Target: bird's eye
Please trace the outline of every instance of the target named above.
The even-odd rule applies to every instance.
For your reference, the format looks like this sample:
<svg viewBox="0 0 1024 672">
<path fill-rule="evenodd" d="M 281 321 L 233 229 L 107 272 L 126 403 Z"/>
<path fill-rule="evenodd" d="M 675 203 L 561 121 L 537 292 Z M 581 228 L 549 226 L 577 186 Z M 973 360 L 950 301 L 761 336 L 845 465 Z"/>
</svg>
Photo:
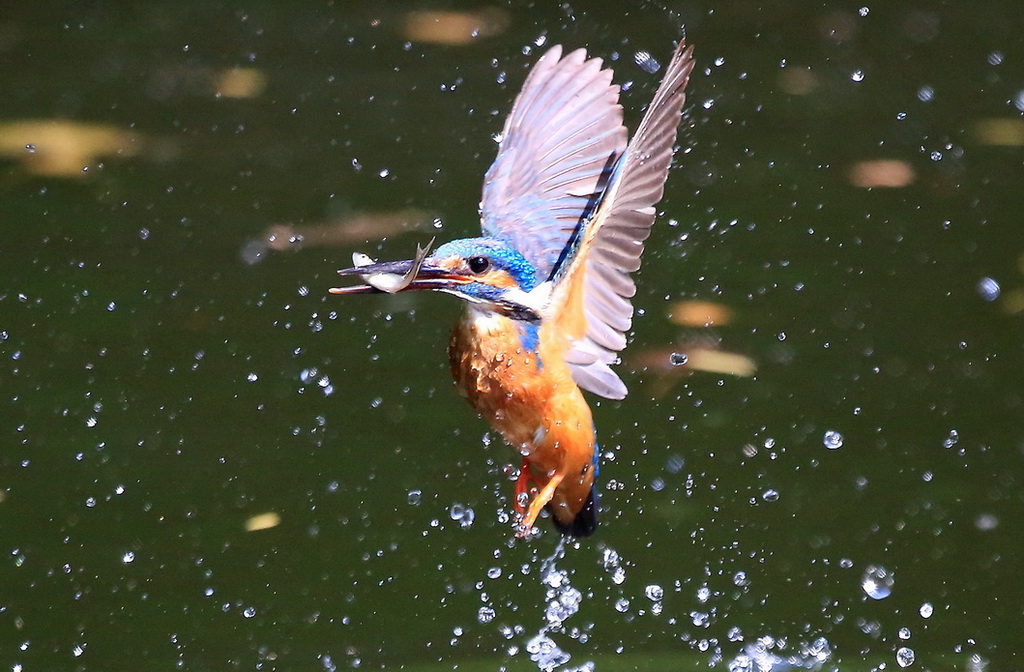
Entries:
<svg viewBox="0 0 1024 672">
<path fill-rule="evenodd" d="M 473 257 L 468 260 L 468 266 L 473 273 L 478 274 L 485 272 L 490 266 L 489 258 L 477 256 L 478 257 Z"/>
</svg>

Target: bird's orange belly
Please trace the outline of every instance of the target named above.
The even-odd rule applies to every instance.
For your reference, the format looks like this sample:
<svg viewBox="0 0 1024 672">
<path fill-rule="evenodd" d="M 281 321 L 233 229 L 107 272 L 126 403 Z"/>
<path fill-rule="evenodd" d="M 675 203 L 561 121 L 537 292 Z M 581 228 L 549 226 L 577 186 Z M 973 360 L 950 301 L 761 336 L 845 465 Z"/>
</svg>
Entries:
<svg viewBox="0 0 1024 672">
<path fill-rule="evenodd" d="M 513 445 L 525 453 L 531 452 L 543 426 L 545 401 L 555 392 L 553 383 L 537 369 L 537 354 L 523 351 L 517 340 L 505 343 L 485 342 L 467 335 L 464 327 L 457 327 L 453 335 L 449 351 L 453 377 L 463 393 L 478 412 Z"/>
<path fill-rule="evenodd" d="M 529 460 L 532 480 L 541 488 L 557 473 L 563 478 L 551 503 L 552 512 L 561 519 L 571 520 L 584 504 L 593 482 L 595 439 L 591 412 L 564 361 L 559 356 L 543 357 L 544 348 L 532 351 L 524 347 L 516 323 L 503 317 L 496 317 L 491 320 L 471 320 L 461 323 L 453 332 L 449 349 L 452 374 L 460 389 L 472 405 L 505 439 Z"/>
</svg>

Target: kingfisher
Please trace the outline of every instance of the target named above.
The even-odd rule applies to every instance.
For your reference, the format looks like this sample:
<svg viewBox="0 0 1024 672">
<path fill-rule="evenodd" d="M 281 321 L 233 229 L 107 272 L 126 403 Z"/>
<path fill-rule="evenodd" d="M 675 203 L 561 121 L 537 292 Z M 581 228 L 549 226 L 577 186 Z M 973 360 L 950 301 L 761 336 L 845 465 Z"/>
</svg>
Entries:
<svg viewBox="0 0 1024 672">
<path fill-rule="evenodd" d="M 600 506 L 598 490 L 599 447 L 591 410 L 581 390 L 612 400 L 625 398 L 628 390 L 613 369 L 632 323 L 633 272 L 637 270 L 663 194 L 694 61 L 691 48 L 680 39 L 651 103 L 630 140 L 612 71 L 580 48 L 564 55 L 561 46 L 553 46 L 536 62 L 516 99 L 500 136 L 497 156 L 486 174 L 479 208 L 483 236 L 449 241 L 430 253 L 421 247 L 414 259 L 378 263 L 361 254 L 353 255 L 353 267 L 337 271 L 343 276 L 359 276 L 363 284 L 329 289 L 334 294 L 429 290 L 453 295 L 465 301 L 465 313 L 451 335 L 448 351 L 453 380 L 473 407 L 522 456 L 514 496 L 516 536 L 526 537 L 545 508 L 560 534 L 587 537 L 596 530 Z"/>
</svg>

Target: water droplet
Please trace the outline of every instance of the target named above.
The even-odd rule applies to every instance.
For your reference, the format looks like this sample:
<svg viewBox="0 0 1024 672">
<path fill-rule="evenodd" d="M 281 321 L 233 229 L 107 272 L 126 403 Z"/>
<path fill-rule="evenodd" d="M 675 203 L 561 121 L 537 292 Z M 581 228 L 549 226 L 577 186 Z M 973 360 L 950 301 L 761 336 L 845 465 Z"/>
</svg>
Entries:
<svg viewBox="0 0 1024 672">
<path fill-rule="evenodd" d="M 253 618 L 257 613 L 255 607 L 246 607 L 243 612 L 243 616 L 247 619 Z"/>
<path fill-rule="evenodd" d="M 139 236 L 141 240 L 148 240 L 151 232 L 148 228 L 143 228 L 139 230 Z"/>
<path fill-rule="evenodd" d="M 958 443 L 959 437 L 958 430 L 952 429 L 949 433 L 947 438 L 943 442 L 943 446 L 948 449 L 952 448 L 954 446 Z"/>
<path fill-rule="evenodd" d="M 380 170 L 378 174 L 380 178 L 387 178 L 390 174 L 390 173 L 389 169 L 385 168 Z"/>
<path fill-rule="evenodd" d="M 763 501 L 770 502 L 774 502 L 779 500 L 780 494 L 777 490 L 773 489 L 767 489 L 762 495 Z"/>
<path fill-rule="evenodd" d="M 540 670 L 554 670 L 562 666 L 570 660 L 570 655 L 559 648 L 555 641 L 545 634 L 539 634 L 527 642 L 525 648 L 531 659 Z"/>
<path fill-rule="evenodd" d="M 479 608 L 477 616 L 478 623 L 485 624 L 491 622 L 495 617 L 496 614 L 494 609 L 490 607 L 484 606 Z"/>
<path fill-rule="evenodd" d="M 824 637 L 819 637 L 808 645 L 802 647 L 803 656 L 816 664 L 812 665 L 804 665 L 805 668 L 812 669 L 816 669 L 831 658 L 832 653 L 829 641 Z"/>
<path fill-rule="evenodd" d="M 975 526 L 980 531 L 990 531 L 996 529 L 999 524 L 999 518 L 993 514 L 987 513 L 982 513 L 977 516 L 975 520 Z"/>
<path fill-rule="evenodd" d="M 933 605 L 927 602 L 923 603 L 919 609 L 919 613 L 922 618 L 927 619 L 933 615 L 934 609 Z"/>
<path fill-rule="evenodd" d="M 682 366 L 686 364 L 688 360 L 688 356 L 684 353 L 678 353 L 674 352 L 670 354 L 669 358 L 671 366 Z"/>
<path fill-rule="evenodd" d="M 413 506 L 417 506 L 420 504 L 422 496 L 422 491 L 417 489 L 408 492 L 407 499 L 408 504 Z"/>
<path fill-rule="evenodd" d="M 666 469 L 670 474 L 677 474 L 681 471 L 685 464 L 685 461 L 683 457 L 679 455 L 673 455 L 668 458 Z"/>
<path fill-rule="evenodd" d="M 656 73 L 661 67 L 660 63 L 646 50 L 641 50 L 634 53 L 634 62 L 645 72 L 652 74 Z"/>
<path fill-rule="evenodd" d="M 934 98 L 934 91 L 933 87 L 927 85 L 922 87 L 918 90 L 917 95 L 918 99 L 923 102 L 931 102 Z"/>
<path fill-rule="evenodd" d="M 828 450 L 836 450 L 842 447 L 844 441 L 844 437 L 839 431 L 829 430 L 824 433 L 823 444 Z"/>
<path fill-rule="evenodd" d="M 493 579 L 497 579 L 501 577 L 502 571 L 499 567 L 492 567 L 487 570 L 487 574 L 488 578 Z"/>
<path fill-rule="evenodd" d="M 995 51 L 990 53 L 987 57 L 987 61 L 989 64 L 994 66 L 1002 64 L 1004 57 L 1003 53 L 999 51 Z"/>
<path fill-rule="evenodd" d="M 626 580 L 626 571 L 622 568 L 620 555 L 614 549 L 606 548 L 602 554 L 602 565 L 605 570 L 611 577 L 612 582 L 616 585 L 620 585 Z"/>
<path fill-rule="evenodd" d="M 998 282 L 994 279 L 990 277 L 984 277 L 977 283 L 977 290 L 979 295 L 986 301 L 995 301 L 999 296 L 1001 292 L 1001 288 Z"/>
<path fill-rule="evenodd" d="M 122 556 L 122 564 L 131 564 L 135 559 L 135 553 L 131 551 L 127 551 Z"/>
<path fill-rule="evenodd" d="M 891 594 L 894 583 L 894 578 L 890 572 L 884 567 L 876 565 L 870 565 L 866 569 L 862 578 L 861 585 L 862 589 L 868 597 L 877 600 L 881 600 L 886 598 Z"/>
<path fill-rule="evenodd" d="M 857 70 L 852 73 L 850 77 L 852 81 L 857 82 L 862 82 L 866 76 L 862 70 Z"/>
<path fill-rule="evenodd" d="M 896 653 L 896 660 L 899 666 L 903 668 L 911 666 L 915 660 L 915 653 L 910 647 L 900 647 Z"/>
<path fill-rule="evenodd" d="M 449 513 L 450 517 L 453 521 L 458 522 L 463 529 L 467 529 L 473 526 L 475 518 L 475 513 L 472 508 L 455 502 L 450 508 Z"/>
<path fill-rule="evenodd" d="M 659 601 L 663 599 L 664 591 L 662 587 L 656 584 L 651 584 L 645 587 L 645 596 L 652 601 Z"/>
<path fill-rule="evenodd" d="M 907 640 L 911 638 L 911 633 L 910 629 L 906 627 L 899 628 L 898 635 L 899 639 L 903 640 Z"/>
<path fill-rule="evenodd" d="M 625 613 L 629 607 L 629 600 L 624 598 L 620 598 L 615 602 L 614 606 L 615 610 L 621 613 Z"/>
<path fill-rule="evenodd" d="M 258 374 L 254 373 L 255 372 L 251 372 L 249 373 L 248 373 L 246 378 L 248 382 L 255 382 L 259 380 Z"/>
</svg>

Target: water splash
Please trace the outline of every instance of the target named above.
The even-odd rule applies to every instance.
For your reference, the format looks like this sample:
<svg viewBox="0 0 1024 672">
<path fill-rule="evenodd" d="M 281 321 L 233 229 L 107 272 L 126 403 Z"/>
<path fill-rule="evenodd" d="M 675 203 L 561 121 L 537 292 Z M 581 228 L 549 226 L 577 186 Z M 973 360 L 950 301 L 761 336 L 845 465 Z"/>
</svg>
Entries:
<svg viewBox="0 0 1024 672">
<path fill-rule="evenodd" d="M 811 642 L 801 643 L 798 651 L 788 654 L 785 639 L 777 639 L 767 634 L 748 644 L 738 656 L 728 663 L 729 672 L 770 672 L 774 670 L 789 670 L 796 669 L 817 670 L 832 658 L 831 645 L 825 637 L 820 637 Z"/>
<path fill-rule="evenodd" d="M 557 563 L 565 557 L 566 540 L 562 538 L 551 556 L 542 560 L 540 570 L 541 583 L 546 587 L 544 619 L 545 623 L 534 637 L 527 642 L 525 648 L 531 659 L 542 672 L 550 672 L 567 664 L 571 659 L 571 655 L 559 647 L 551 635 L 565 632 L 565 622 L 577 613 L 583 600 L 583 594 L 571 584 L 569 571 L 558 567 Z M 594 668 L 594 662 L 588 661 L 577 667 L 565 669 L 565 672 L 591 672 Z M 586 635 L 573 634 L 578 639 L 586 641 Z"/>
<path fill-rule="evenodd" d="M 626 580 L 626 572 L 622 565 L 621 557 L 618 552 L 611 548 L 605 547 L 602 551 L 601 563 L 606 572 L 610 575 L 612 582 L 616 585 L 620 585 Z"/>
</svg>

